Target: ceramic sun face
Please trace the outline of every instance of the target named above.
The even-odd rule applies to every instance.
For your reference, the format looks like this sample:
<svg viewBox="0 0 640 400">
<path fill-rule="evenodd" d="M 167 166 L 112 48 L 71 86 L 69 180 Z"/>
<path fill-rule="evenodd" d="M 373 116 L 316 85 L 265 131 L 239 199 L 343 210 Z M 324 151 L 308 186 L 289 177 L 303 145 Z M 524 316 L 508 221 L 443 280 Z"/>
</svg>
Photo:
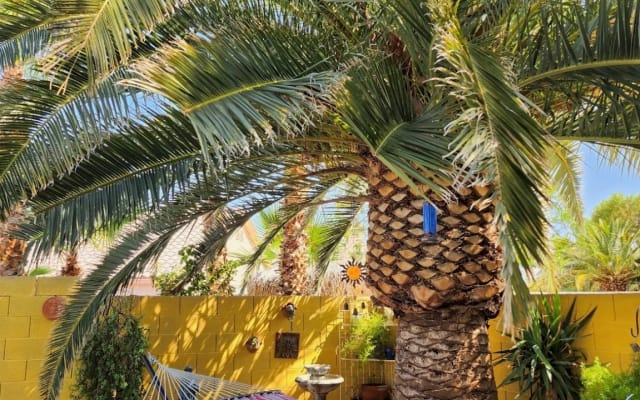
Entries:
<svg viewBox="0 0 640 400">
<path fill-rule="evenodd" d="M 341 280 L 353 285 L 355 287 L 359 283 L 363 282 L 366 275 L 366 272 L 364 264 L 355 260 L 356 259 L 352 259 L 345 264 L 341 266 Z"/>
</svg>

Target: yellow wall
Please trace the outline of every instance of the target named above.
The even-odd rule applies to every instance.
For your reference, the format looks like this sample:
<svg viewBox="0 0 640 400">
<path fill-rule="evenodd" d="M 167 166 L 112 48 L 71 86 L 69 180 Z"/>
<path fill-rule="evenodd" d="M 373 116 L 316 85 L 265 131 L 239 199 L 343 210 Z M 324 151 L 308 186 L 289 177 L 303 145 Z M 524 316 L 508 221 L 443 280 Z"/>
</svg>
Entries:
<svg viewBox="0 0 640 400">
<path fill-rule="evenodd" d="M 143 325 L 149 329 L 150 351 L 166 364 L 179 368 L 189 364 L 199 373 L 279 389 L 301 399 L 310 399 L 295 386 L 294 377 L 304 372 L 303 365 L 316 362 L 332 364 L 332 372 L 344 375 L 346 379 L 341 395 L 335 393 L 330 399 L 349 399 L 356 389 L 357 384 L 371 379 L 392 382 L 393 362 L 366 363 L 341 361 L 339 355 L 341 309 L 346 299 L 321 297 L 222 297 L 218 298 L 168 297 L 143 297 L 135 299 L 135 310 L 143 316 Z M 75 280 L 71 278 L 8 278 L 0 278 L 0 400 L 37 399 L 37 383 L 39 371 L 46 354 L 47 337 L 53 325 L 42 316 L 41 308 L 45 300 L 51 296 L 68 294 Z M 594 306 L 598 306 L 598 311 L 584 333 L 590 335 L 580 340 L 579 345 L 591 361 L 596 355 L 604 362 L 610 362 L 615 370 L 626 369 L 632 357 L 630 328 L 635 328 L 635 310 L 640 304 L 640 293 L 618 293 L 614 294 L 582 294 L 578 296 L 577 311 L 580 316 Z M 274 358 L 275 333 L 289 331 L 290 323 L 281 313 L 281 307 L 291 300 L 298 308 L 293 323 L 293 331 L 301 334 L 300 356 L 295 360 Z M 511 346 L 510 340 L 500 336 L 499 322 L 494 320 L 490 327 L 490 343 L 493 351 Z M 255 353 L 249 353 L 244 347 L 245 341 L 252 335 L 258 336 L 265 344 Z M 501 389 L 500 400 L 512 399 L 514 394 Z M 498 381 L 504 376 L 505 367 L 500 366 L 495 369 Z M 574 295 L 563 295 L 563 304 L 568 305 Z M 68 399 L 68 390 L 64 390 L 63 399 Z"/>
</svg>

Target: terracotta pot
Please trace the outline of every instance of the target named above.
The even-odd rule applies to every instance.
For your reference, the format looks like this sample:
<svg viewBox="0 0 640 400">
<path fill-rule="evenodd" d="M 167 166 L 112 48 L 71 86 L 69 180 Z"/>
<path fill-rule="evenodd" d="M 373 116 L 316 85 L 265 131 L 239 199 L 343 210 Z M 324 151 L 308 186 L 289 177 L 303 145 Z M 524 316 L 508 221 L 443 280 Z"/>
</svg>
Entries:
<svg viewBox="0 0 640 400">
<path fill-rule="evenodd" d="M 385 384 L 361 384 L 360 400 L 386 400 L 388 397 L 388 386 Z"/>
</svg>

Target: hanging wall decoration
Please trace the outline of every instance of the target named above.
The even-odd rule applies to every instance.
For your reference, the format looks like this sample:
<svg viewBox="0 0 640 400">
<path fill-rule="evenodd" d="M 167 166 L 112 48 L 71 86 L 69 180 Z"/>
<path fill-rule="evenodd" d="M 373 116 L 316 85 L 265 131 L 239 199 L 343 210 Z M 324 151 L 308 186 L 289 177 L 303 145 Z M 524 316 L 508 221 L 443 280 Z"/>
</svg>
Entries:
<svg viewBox="0 0 640 400">
<path fill-rule="evenodd" d="M 363 282 L 366 275 L 366 271 L 365 267 L 363 263 L 359 262 L 352 258 L 352 259 L 345 264 L 341 266 L 341 280 L 353 285 L 354 287 L 358 284 Z"/>
</svg>

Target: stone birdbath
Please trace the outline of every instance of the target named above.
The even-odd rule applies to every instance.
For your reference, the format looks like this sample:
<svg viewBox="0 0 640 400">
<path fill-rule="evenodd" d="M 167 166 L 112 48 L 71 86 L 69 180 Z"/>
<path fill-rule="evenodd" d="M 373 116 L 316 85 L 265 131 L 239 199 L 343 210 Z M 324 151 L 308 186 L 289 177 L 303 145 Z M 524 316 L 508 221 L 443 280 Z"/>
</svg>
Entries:
<svg viewBox="0 0 640 400">
<path fill-rule="evenodd" d="M 308 373 L 295 378 L 296 383 L 303 389 L 313 394 L 313 400 L 325 400 L 328 393 L 336 389 L 344 382 L 344 378 L 339 375 L 327 374 L 331 366 L 327 364 L 312 364 L 304 366 Z"/>
</svg>

